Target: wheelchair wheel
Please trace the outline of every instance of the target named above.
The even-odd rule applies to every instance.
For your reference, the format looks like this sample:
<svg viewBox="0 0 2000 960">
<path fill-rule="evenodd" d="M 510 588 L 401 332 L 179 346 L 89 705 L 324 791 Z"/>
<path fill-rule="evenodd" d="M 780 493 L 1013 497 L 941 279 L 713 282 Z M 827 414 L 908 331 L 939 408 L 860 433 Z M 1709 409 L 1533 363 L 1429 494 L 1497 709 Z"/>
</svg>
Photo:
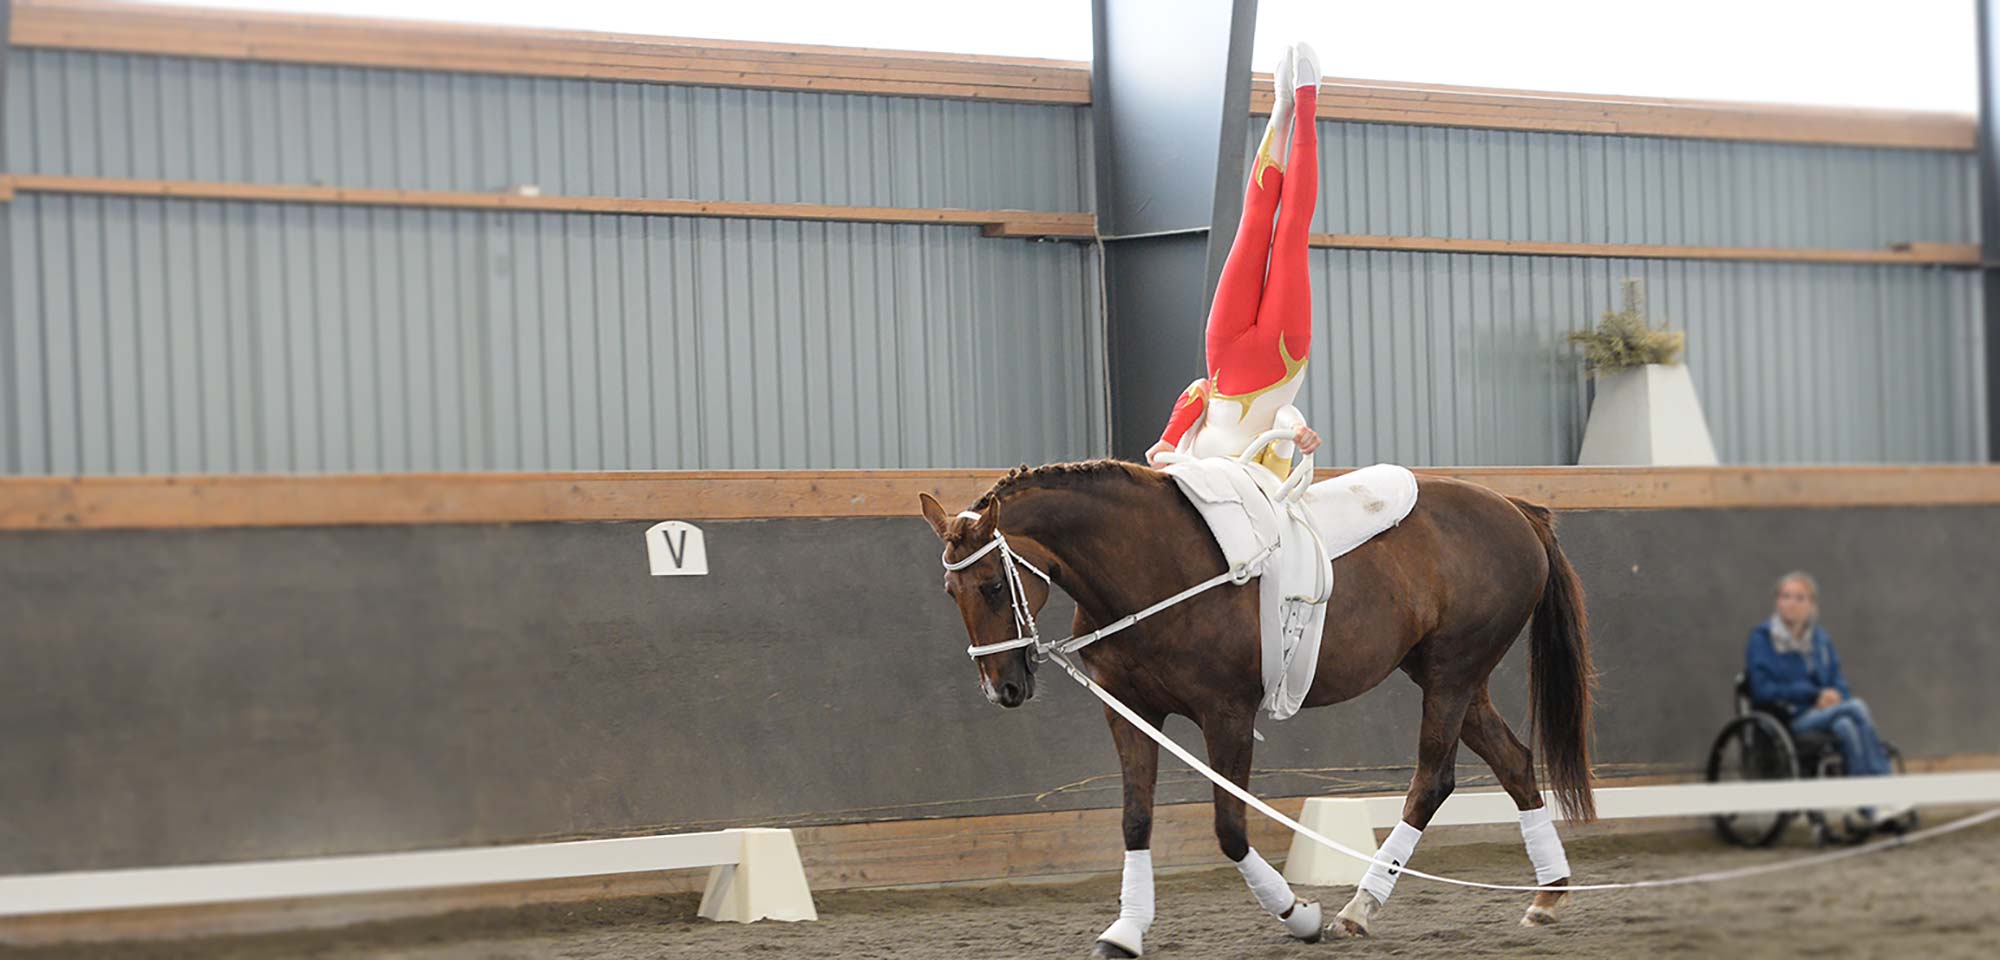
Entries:
<svg viewBox="0 0 2000 960">
<path fill-rule="evenodd" d="M 1801 774 L 1796 753 L 1789 735 L 1773 718 L 1761 713 L 1752 713 L 1737 718 L 1727 725 L 1717 737 L 1710 751 L 1706 770 L 1708 782 L 1730 782 L 1797 779 Z M 1791 812 L 1716 815 L 1713 819 L 1718 834 L 1726 841 L 1744 847 L 1767 847 L 1779 837 L 1795 815 Z"/>
<path fill-rule="evenodd" d="M 1865 821 L 1856 811 L 1808 811 L 1808 816 L 1820 844 L 1833 846 L 1861 844 L 1883 833 L 1906 833 L 1916 828 L 1918 812 L 1912 809 L 1893 820 L 1878 824 Z M 1822 778 L 1846 776 L 1844 763 L 1836 752 L 1830 751 L 1821 756 L 1819 774 Z M 1883 747 L 1890 763 L 1892 775 L 1904 774 L 1906 770 L 1901 752 L 1892 744 L 1884 742 Z"/>
</svg>

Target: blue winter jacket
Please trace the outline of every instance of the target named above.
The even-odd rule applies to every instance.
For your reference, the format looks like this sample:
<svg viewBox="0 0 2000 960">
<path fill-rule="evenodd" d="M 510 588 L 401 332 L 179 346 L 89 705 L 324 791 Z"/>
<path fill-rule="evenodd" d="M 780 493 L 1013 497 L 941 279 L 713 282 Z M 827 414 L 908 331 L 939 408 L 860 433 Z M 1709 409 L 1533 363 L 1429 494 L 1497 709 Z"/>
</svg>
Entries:
<svg viewBox="0 0 2000 960">
<path fill-rule="evenodd" d="M 1746 669 L 1752 701 L 1761 704 L 1789 704 L 1799 712 L 1811 709 L 1823 689 L 1831 687 L 1839 692 L 1843 700 L 1852 698 L 1828 632 L 1815 625 L 1810 656 L 1794 652 L 1779 653 L 1774 648 L 1768 622 L 1756 627 L 1750 634 L 1746 654 Z"/>
</svg>

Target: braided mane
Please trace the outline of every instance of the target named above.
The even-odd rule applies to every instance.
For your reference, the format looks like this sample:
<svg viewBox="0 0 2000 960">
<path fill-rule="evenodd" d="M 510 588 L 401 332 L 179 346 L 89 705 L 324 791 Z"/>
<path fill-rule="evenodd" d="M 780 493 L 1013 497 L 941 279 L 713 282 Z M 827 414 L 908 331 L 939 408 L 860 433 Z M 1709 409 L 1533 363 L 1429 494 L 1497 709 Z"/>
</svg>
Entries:
<svg viewBox="0 0 2000 960">
<path fill-rule="evenodd" d="M 1158 481 L 1158 473 L 1128 461 L 1106 458 L 1075 462 L 1056 463 L 1032 468 L 1024 464 L 1009 471 L 998 480 L 968 508 L 971 512 L 982 513 L 1012 493 L 1022 489 L 1075 486 L 1094 483 L 1107 478 L 1137 481 Z M 971 522 L 961 518 L 954 521 L 946 537 L 947 542 L 956 543 L 964 536 Z"/>
</svg>

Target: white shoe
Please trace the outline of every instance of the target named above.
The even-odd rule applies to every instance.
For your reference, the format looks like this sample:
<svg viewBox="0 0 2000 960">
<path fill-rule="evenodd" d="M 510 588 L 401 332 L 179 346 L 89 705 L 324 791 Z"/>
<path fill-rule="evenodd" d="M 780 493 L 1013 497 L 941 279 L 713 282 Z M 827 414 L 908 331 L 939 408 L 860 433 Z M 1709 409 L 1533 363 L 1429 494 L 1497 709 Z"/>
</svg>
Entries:
<svg viewBox="0 0 2000 960">
<path fill-rule="evenodd" d="M 1316 53 L 1309 44 L 1302 42 L 1293 45 L 1289 52 L 1293 62 L 1291 81 L 1289 85 L 1293 89 L 1310 86 L 1316 89 L 1321 79 L 1320 65 Z"/>
<path fill-rule="evenodd" d="M 1872 825 L 1879 828 L 1902 818 L 1913 809 L 1913 805 L 1905 803 L 1887 805 L 1876 808 L 1873 813 Z"/>
</svg>

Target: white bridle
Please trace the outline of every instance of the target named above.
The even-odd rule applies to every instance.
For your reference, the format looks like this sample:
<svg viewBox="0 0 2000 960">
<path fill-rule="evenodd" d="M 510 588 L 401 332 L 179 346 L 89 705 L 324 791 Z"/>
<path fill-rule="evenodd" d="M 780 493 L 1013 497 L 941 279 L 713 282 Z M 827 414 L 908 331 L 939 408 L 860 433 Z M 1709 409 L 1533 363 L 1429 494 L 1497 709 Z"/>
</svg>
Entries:
<svg viewBox="0 0 2000 960">
<path fill-rule="evenodd" d="M 1032 612 L 1028 606 L 1019 568 L 1024 567 L 1052 585 L 1050 577 L 1014 552 L 996 525 L 990 541 L 975 552 L 958 561 L 941 558 L 947 572 L 964 569 L 996 549 L 1000 553 L 1017 635 L 1010 640 L 968 646 L 966 652 L 973 658 L 1024 648 L 1032 648 L 1032 656 L 1038 661 L 1047 659 L 1051 653 L 1066 655 L 1123 630 L 1168 608 L 1225 583 L 1243 585 L 1253 578 L 1251 571 L 1277 549 L 1277 544 L 1270 545 L 1236 566 L 1133 614 L 1128 615 L 1098 630 L 1052 642 L 1042 641 Z M 983 518 L 967 510 L 959 515 L 976 521 Z"/>
<path fill-rule="evenodd" d="M 1133 614 L 1124 617 L 1096 631 L 1051 642 L 1043 641 L 1028 602 L 1019 569 L 1025 568 L 1053 587 L 1050 576 L 1014 552 L 996 523 L 989 542 L 959 561 L 949 560 L 947 547 L 941 559 L 946 572 L 965 569 L 996 549 L 1000 553 L 1016 634 L 1012 639 L 993 643 L 968 645 L 966 653 L 973 658 L 1030 647 L 1035 661 L 1046 660 L 1052 653 L 1066 655 L 1123 630 L 1170 607 L 1223 584 L 1243 585 L 1253 578 L 1252 572 L 1280 546 L 1274 542 L 1234 567 Z M 1278 500 L 1295 500 L 1312 477 L 1310 456 L 1280 488 Z M 1280 429 L 1261 434 L 1237 459 L 1248 463 L 1269 444 L 1288 439 L 1293 433 Z M 957 516 L 975 521 L 985 519 L 976 512 L 963 511 Z"/>
<path fill-rule="evenodd" d="M 1029 608 L 1024 586 L 1020 574 L 1020 568 L 1025 568 L 1053 587 L 1050 576 L 1015 553 L 996 525 L 989 542 L 968 556 L 955 562 L 948 559 L 949 547 L 942 561 L 946 571 L 957 571 L 970 566 L 995 549 L 999 550 L 1016 631 L 1015 638 L 986 645 L 975 644 L 968 646 L 967 651 L 973 658 L 1033 646 L 1038 660 L 1047 657 L 1047 648 L 1042 644 L 1033 614 Z M 962 511 L 958 516 L 978 522 L 982 515 L 969 511 Z"/>
</svg>

